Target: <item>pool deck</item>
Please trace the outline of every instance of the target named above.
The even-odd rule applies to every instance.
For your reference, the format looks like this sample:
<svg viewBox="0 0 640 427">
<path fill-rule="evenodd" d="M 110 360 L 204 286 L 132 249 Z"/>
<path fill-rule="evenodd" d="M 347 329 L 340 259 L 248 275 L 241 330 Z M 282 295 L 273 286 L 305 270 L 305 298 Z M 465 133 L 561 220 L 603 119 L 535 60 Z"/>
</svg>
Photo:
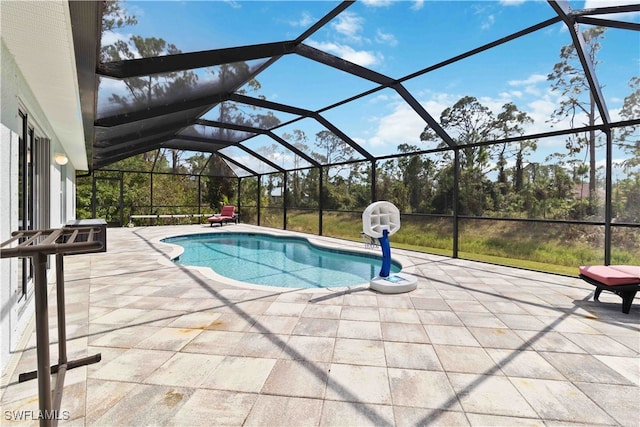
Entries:
<svg viewBox="0 0 640 427">
<path fill-rule="evenodd" d="M 593 287 L 577 279 L 394 249 L 391 254 L 402 257 L 409 272 L 418 277 L 418 289 L 409 293 L 393 295 L 378 294 L 365 288 L 304 290 L 235 285 L 195 268 L 179 266 L 169 262 L 175 251 L 168 245 L 159 243 L 160 237 L 199 232 L 255 231 L 263 229 L 238 223 L 218 227 L 195 225 L 108 229 L 108 252 L 65 257 L 68 352 L 70 360 L 101 352 L 101 362 L 67 371 L 59 425 L 86 426 L 298 426 L 523 425 L 542 426 L 577 425 L 612 425 L 635 426 L 640 425 L 640 303 L 637 298 L 628 315 L 622 314 L 620 297 L 604 291 L 600 303 L 593 301 Z M 0 425 L 38 425 L 38 420 L 16 421 L 11 414 L 32 415 L 38 410 L 37 380 L 17 383 L 18 373 L 36 369 L 35 335 L 30 327 L 2 379 Z M 57 362 L 55 291 L 49 291 L 52 364 Z M 363 248 L 363 244 L 308 236 L 339 247 Z"/>
</svg>

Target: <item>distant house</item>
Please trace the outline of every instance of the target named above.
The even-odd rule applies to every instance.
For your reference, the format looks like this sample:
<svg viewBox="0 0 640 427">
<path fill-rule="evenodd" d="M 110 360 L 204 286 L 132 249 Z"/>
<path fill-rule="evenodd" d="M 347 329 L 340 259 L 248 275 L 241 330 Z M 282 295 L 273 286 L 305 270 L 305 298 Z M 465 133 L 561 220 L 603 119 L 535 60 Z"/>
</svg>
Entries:
<svg viewBox="0 0 640 427">
<path fill-rule="evenodd" d="M 279 204 L 283 203 L 283 188 L 281 187 L 276 187 L 271 190 L 269 197 L 270 197 L 270 202 L 275 205 L 279 205 Z M 301 196 L 303 202 L 308 203 L 309 201 L 309 194 L 304 192 Z"/>
<path fill-rule="evenodd" d="M 8 241 L 12 232 L 19 229 L 42 229 L 59 227 L 75 217 L 76 171 L 89 169 L 80 107 L 78 81 L 71 24 L 69 2 L 1 1 L 0 6 L 1 64 L 0 87 L 1 91 L 0 158 L 0 242 Z M 34 306 L 33 270 L 30 259 L 8 258 L 0 260 L 0 370 L 5 371 L 11 351 L 18 346 L 18 342 L 33 316 Z M 55 268 L 55 262 L 49 261 L 50 269 Z"/>
<path fill-rule="evenodd" d="M 589 199 L 590 196 L 589 185 L 588 183 L 581 183 L 577 184 L 574 184 L 572 192 L 575 200 Z M 605 195 L 605 191 L 601 189 L 597 188 L 596 191 L 596 196 L 600 199 L 604 199 Z"/>
<path fill-rule="evenodd" d="M 282 187 L 276 187 L 271 190 L 270 195 L 270 201 L 271 203 L 276 205 L 282 203 L 283 199 L 283 191 Z"/>
</svg>

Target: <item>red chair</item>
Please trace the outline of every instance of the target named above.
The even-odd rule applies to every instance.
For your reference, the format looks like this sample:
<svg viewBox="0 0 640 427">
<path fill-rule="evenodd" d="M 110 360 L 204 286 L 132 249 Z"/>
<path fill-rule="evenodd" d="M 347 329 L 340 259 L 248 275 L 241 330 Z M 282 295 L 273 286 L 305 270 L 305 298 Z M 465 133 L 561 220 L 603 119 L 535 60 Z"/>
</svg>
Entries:
<svg viewBox="0 0 640 427">
<path fill-rule="evenodd" d="M 598 301 L 602 291 L 605 290 L 612 292 L 623 298 L 622 312 L 628 314 L 637 291 L 640 290 L 640 266 L 618 265 L 612 265 L 608 266 L 600 265 L 595 266 L 579 266 L 580 278 L 597 287 L 594 296 L 594 300 Z"/>
<path fill-rule="evenodd" d="M 221 227 L 225 223 L 232 222 L 236 222 L 235 206 L 229 205 L 225 205 L 222 209 L 220 214 L 217 214 L 208 218 L 208 220 L 211 226 L 215 224 L 220 224 Z"/>
</svg>

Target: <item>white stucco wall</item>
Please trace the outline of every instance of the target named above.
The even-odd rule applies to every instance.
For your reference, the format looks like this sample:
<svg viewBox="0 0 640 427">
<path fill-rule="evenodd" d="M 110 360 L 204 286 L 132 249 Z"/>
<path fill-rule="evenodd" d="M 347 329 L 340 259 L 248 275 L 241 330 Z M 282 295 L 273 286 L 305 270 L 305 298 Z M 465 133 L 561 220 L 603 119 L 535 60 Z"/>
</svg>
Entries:
<svg viewBox="0 0 640 427">
<path fill-rule="evenodd" d="M 51 203 L 50 222 L 51 227 L 55 228 L 65 225 L 67 221 L 75 219 L 75 170 L 70 162 L 62 166 L 57 164 L 52 160 L 50 168 L 50 179 L 51 183 L 50 187 L 51 191 L 50 196 Z M 55 153 L 63 153 L 64 149 L 51 141 L 51 159 L 54 158 Z"/>
<path fill-rule="evenodd" d="M 11 237 L 11 231 L 18 229 L 18 187 L 17 183 L 18 171 L 18 101 L 17 92 L 19 85 L 20 73 L 6 48 L 3 42 L 1 48 L 0 104 L 1 110 L 0 172 L 0 241 L 4 242 Z M 26 305 L 26 301 L 18 305 L 19 294 L 16 293 L 18 276 L 18 260 L 14 258 L 0 260 L 0 327 L 0 366 L 3 372 L 9 360 L 10 352 L 17 343 L 18 338 L 24 330 L 34 310 Z"/>
<path fill-rule="evenodd" d="M 30 125 L 35 125 L 40 135 L 50 139 L 50 160 L 49 165 L 50 179 L 49 190 L 50 198 L 49 221 L 51 227 L 58 227 L 64 224 L 67 220 L 75 218 L 75 170 L 70 162 L 63 167 L 66 168 L 64 183 L 61 179 L 61 166 L 52 161 L 54 153 L 64 151 L 58 138 L 10 52 L 2 41 L 1 45 L 0 106 L 1 134 L 0 149 L 0 242 L 5 242 L 18 227 L 18 136 L 21 126 L 18 110 L 23 109 L 28 113 Z M 32 294 L 25 298 L 21 298 L 18 273 L 18 260 L 14 258 L 0 260 L 0 372 L 4 373 L 10 361 L 11 351 L 15 349 L 33 316 L 33 307 Z M 65 210 L 61 208 L 61 203 L 66 204 L 66 218 L 63 217 Z M 49 277 L 55 278 L 53 269 Z M 55 267 L 55 262 L 50 262 L 51 267 Z M 64 185 L 67 191 L 62 191 Z"/>
<path fill-rule="evenodd" d="M 19 295 L 15 293 L 18 274 L 18 259 L 0 259 L 0 367 L 4 370 L 8 362 L 11 349 L 15 346 L 17 338 L 28 324 L 28 318 L 33 313 L 33 309 L 27 309 L 25 303 L 19 308 L 17 301 Z M 14 181 L 13 177 L 17 177 L 18 135 L 11 132 L 6 126 L 0 125 L 0 183 L 2 191 L 0 199 L 0 241 L 4 242 L 11 237 L 11 231 L 17 227 L 17 185 L 11 185 Z M 20 322 L 20 310 L 25 315 Z M 25 307 L 28 312 L 24 312 Z"/>
</svg>

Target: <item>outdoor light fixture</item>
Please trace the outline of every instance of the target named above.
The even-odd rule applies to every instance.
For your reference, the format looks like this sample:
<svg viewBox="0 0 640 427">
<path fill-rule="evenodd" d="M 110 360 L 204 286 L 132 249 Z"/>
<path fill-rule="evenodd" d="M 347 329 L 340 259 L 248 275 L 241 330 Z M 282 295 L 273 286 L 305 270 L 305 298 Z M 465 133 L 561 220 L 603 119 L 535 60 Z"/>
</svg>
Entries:
<svg viewBox="0 0 640 427">
<path fill-rule="evenodd" d="M 54 156 L 54 161 L 59 165 L 65 165 L 68 163 L 68 159 L 66 155 L 63 153 L 55 153 Z"/>
</svg>

